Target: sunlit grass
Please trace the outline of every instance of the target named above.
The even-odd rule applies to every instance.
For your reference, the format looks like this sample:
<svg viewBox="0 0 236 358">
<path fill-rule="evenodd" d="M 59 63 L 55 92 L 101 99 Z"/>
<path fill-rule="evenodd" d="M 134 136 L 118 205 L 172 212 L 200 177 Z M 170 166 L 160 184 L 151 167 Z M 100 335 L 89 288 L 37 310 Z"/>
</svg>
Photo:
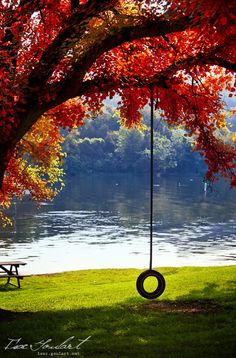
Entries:
<svg viewBox="0 0 236 358">
<path fill-rule="evenodd" d="M 135 286 L 140 270 L 130 269 L 91 270 L 62 273 L 54 275 L 29 277 L 24 279 L 22 283 L 22 289 L 16 289 L 11 286 L 6 287 L 3 280 L 0 281 L 0 308 L 17 312 L 32 312 L 32 314 L 9 321 L 0 321 L 0 356 L 19 357 L 37 357 L 36 353 L 31 351 L 11 350 L 3 351 L 9 337 L 14 338 L 22 337 L 23 342 L 33 343 L 50 338 L 57 344 L 72 336 L 82 339 L 91 336 L 90 340 L 81 347 L 80 357 L 135 357 L 139 358 L 174 357 L 233 357 L 235 352 L 236 284 L 236 266 L 203 268 L 198 267 L 166 268 L 159 269 L 166 279 L 166 290 L 154 306 L 149 305 L 154 301 L 147 301 L 138 295 Z M 173 302 L 187 302 L 210 300 L 219 305 L 220 309 L 215 312 L 191 313 L 185 312 L 163 311 L 158 308 L 158 302 Z M 145 288 L 152 291 L 155 287 L 155 281 L 150 279 Z"/>
</svg>

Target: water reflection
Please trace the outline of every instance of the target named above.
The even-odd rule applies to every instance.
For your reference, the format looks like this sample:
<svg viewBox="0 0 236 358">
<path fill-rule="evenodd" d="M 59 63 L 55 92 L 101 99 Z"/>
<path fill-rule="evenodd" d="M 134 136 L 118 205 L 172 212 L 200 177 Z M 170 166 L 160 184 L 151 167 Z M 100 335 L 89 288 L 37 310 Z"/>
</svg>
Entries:
<svg viewBox="0 0 236 358">
<path fill-rule="evenodd" d="M 11 209 L 11 214 L 13 218 L 13 227 L 0 231 L 0 245 L 1 259 L 14 258 L 27 260 L 29 264 L 27 270 L 33 273 L 63 271 L 72 269 L 106 267 L 144 267 L 148 265 L 149 215 L 149 182 L 147 177 L 140 177 L 133 175 L 125 176 L 83 175 L 68 183 L 65 189 L 52 204 L 43 205 L 38 209 L 30 202 L 16 203 Z M 201 178 L 172 178 L 164 179 L 156 178 L 154 189 L 154 265 L 164 266 L 171 265 L 196 265 L 233 264 L 236 256 L 235 242 L 236 230 L 235 205 L 236 190 L 229 190 L 224 184 L 218 184 L 211 190 L 204 191 L 204 186 Z"/>
</svg>

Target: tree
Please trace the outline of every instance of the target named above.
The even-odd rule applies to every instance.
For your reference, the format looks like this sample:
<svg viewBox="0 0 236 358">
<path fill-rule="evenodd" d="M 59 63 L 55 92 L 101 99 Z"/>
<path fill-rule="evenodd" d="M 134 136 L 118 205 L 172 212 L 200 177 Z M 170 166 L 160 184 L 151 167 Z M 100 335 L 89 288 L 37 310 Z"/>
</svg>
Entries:
<svg viewBox="0 0 236 358">
<path fill-rule="evenodd" d="M 71 128 L 82 125 L 84 116 L 92 115 L 101 108 L 104 99 L 119 94 L 122 100 L 119 106 L 123 121 L 129 127 L 138 125 L 142 119 L 139 110 L 149 102 L 151 88 L 154 92 L 156 105 L 170 125 L 184 125 L 189 135 L 195 135 L 196 139 L 195 147 L 205 158 L 209 169 L 206 175 L 207 179 L 215 179 L 218 173 L 230 179 L 231 185 L 235 184 L 235 164 L 236 152 L 234 146 L 216 138 L 214 133 L 216 129 L 225 126 L 224 106 L 220 93 L 224 88 L 233 96 L 235 91 L 236 51 L 235 47 L 236 31 L 235 0 L 185 0 L 181 1 L 159 0 L 79 0 L 0 0 L 0 167 L 0 202 L 7 208 L 13 195 L 20 196 L 27 187 L 35 200 L 53 196 L 57 190 L 53 187 L 57 177 L 61 175 L 59 168 L 60 158 L 60 135 L 57 127 Z M 25 143 L 25 136 L 30 136 L 30 145 Z M 48 181 L 47 167 L 53 178 Z M 39 132 L 44 133 L 42 141 L 40 137 Z"/>
<path fill-rule="evenodd" d="M 63 167 L 68 178 L 82 172 L 102 172 L 104 173 L 119 172 L 127 173 L 131 171 L 138 173 L 144 173 L 150 170 L 150 108 L 147 107 L 141 112 L 143 117 L 143 127 L 128 129 L 119 123 L 119 117 L 115 107 L 108 106 L 104 106 L 102 115 L 97 116 L 96 120 L 90 119 L 85 120 L 84 126 L 79 129 L 75 128 L 68 133 L 62 145 L 63 150 L 67 153 L 66 158 L 63 162 Z M 192 152 L 192 144 L 193 140 L 185 137 L 186 132 L 180 128 L 169 128 L 156 112 L 154 123 L 155 132 L 154 147 L 154 151 L 155 171 L 160 175 L 172 172 L 181 174 L 199 172 L 203 173 L 206 168 L 202 159 L 198 154 Z M 224 136 L 228 136 L 230 141 L 232 136 L 229 131 L 224 131 Z"/>
</svg>

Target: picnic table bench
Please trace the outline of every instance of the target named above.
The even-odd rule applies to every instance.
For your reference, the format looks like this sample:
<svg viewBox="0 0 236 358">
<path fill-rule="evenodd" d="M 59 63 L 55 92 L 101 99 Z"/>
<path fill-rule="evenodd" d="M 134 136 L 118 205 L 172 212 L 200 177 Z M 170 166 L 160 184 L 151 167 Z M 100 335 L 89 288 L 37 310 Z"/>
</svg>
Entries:
<svg viewBox="0 0 236 358">
<path fill-rule="evenodd" d="M 19 289 L 20 287 L 20 280 L 21 280 L 25 277 L 31 275 L 19 274 L 18 269 L 21 265 L 22 266 L 26 265 L 26 263 L 21 261 L 11 261 L 7 262 L 0 262 L 0 278 L 5 278 L 7 279 L 7 283 L 5 284 L 10 284 L 16 286 L 9 281 L 13 278 L 16 278 L 18 286 Z"/>
</svg>

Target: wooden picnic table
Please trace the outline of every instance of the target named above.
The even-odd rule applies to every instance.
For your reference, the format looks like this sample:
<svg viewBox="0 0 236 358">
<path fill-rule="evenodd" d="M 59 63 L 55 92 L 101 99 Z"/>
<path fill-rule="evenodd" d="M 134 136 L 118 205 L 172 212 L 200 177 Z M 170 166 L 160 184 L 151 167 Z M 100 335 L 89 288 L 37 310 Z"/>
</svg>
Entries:
<svg viewBox="0 0 236 358">
<path fill-rule="evenodd" d="M 3 261 L 5 262 L 0 262 L 0 278 L 7 278 L 7 284 L 15 285 L 10 282 L 10 281 L 12 278 L 16 278 L 18 284 L 18 288 L 20 288 L 20 280 L 22 280 L 26 275 L 19 274 L 18 269 L 21 265 L 22 266 L 26 265 L 26 263 L 21 261 L 6 261 L 8 262 Z"/>
</svg>

